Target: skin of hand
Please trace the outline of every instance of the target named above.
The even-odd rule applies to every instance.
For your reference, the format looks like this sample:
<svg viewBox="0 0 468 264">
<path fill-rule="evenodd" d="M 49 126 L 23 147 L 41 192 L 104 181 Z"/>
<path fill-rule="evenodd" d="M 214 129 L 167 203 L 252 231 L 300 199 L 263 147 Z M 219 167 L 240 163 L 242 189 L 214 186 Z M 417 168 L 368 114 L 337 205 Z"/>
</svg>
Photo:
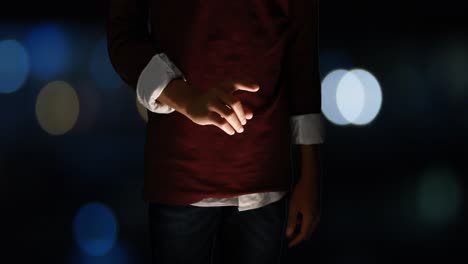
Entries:
<svg viewBox="0 0 468 264">
<path fill-rule="evenodd" d="M 318 180 L 319 176 L 318 163 L 315 146 L 313 145 L 302 145 L 302 169 L 300 177 L 293 190 L 289 205 L 288 221 L 286 235 L 290 240 L 288 244 L 289 248 L 293 247 L 302 241 L 309 240 L 312 234 L 316 228 L 320 220 L 320 189 Z M 299 230 L 297 234 L 292 234 L 298 225 L 298 230 Z"/>
<path fill-rule="evenodd" d="M 169 84 L 171 87 L 166 88 L 158 99 L 158 101 L 168 104 L 191 120 L 193 122 L 199 125 L 215 125 L 225 132 L 230 135 L 234 135 L 236 131 L 241 134 L 244 131 L 243 126 L 249 120 L 253 118 L 253 112 L 247 107 L 242 105 L 240 101 L 233 93 L 238 90 L 242 91 L 253 92 L 259 91 L 260 87 L 255 84 L 249 84 L 238 81 L 228 80 L 222 82 L 205 92 L 201 93 L 196 92 L 183 81 L 177 80 Z"/>
</svg>

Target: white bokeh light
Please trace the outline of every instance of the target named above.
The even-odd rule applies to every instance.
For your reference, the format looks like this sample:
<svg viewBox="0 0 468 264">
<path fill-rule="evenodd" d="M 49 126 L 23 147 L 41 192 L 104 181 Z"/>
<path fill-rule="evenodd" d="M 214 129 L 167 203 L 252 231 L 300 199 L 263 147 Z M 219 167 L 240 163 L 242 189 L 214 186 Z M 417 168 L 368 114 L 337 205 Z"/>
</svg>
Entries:
<svg viewBox="0 0 468 264">
<path fill-rule="evenodd" d="M 382 101 L 382 94 L 380 85 L 376 78 L 369 72 L 362 69 L 356 69 L 351 71 L 354 75 L 358 77 L 361 83 L 364 90 L 365 96 L 365 103 L 363 108 L 359 117 L 354 120 L 353 119 L 353 123 L 359 125 L 365 125 L 373 121 L 379 112 L 381 107 Z"/>
<path fill-rule="evenodd" d="M 48 133 L 52 135 L 63 135 L 74 127 L 78 118 L 79 112 L 79 98 L 74 88 L 64 81 L 53 81 L 45 86 L 40 92 L 37 98 L 36 105 L 36 116 L 40 126 Z"/>
<path fill-rule="evenodd" d="M 364 108 L 366 98 L 365 91 L 361 82 L 357 76 L 353 72 L 349 72 L 344 75 L 338 84 L 336 95 L 336 100 L 338 108 L 343 116 L 348 122 L 353 123 L 359 117 L 361 113 Z"/>
<path fill-rule="evenodd" d="M 380 110 L 382 102 L 382 94 L 380 85 L 376 78 L 368 71 L 361 69 L 355 69 L 350 71 L 339 69 L 333 71 L 326 76 L 322 83 L 322 110 L 326 118 L 333 123 L 337 125 L 346 125 L 350 124 L 359 125 L 366 125 L 373 121 L 378 114 Z"/>
<path fill-rule="evenodd" d="M 322 111 L 325 117 L 331 122 L 338 125 L 345 125 L 350 123 L 343 116 L 338 108 L 336 98 L 336 93 L 338 85 L 345 74 L 346 75 L 347 71 L 342 69 L 337 70 L 333 71 L 327 75 L 324 79 L 322 83 Z"/>
</svg>

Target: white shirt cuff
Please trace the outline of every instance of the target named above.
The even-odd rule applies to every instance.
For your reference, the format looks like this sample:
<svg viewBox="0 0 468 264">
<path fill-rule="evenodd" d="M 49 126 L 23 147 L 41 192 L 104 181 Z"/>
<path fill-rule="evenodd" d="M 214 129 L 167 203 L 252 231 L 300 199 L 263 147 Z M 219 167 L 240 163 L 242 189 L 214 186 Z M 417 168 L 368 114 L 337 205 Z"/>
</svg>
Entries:
<svg viewBox="0 0 468 264">
<path fill-rule="evenodd" d="M 291 139 L 293 144 L 309 145 L 316 144 L 320 144 L 324 142 L 325 135 L 324 122 L 322 114 L 318 113 L 311 113 L 313 114 L 308 114 L 292 116 L 290 117 L 291 135 Z"/>
<path fill-rule="evenodd" d="M 143 106 L 152 112 L 162 114 L 168 114 L 173 112 L 176 110 L 167 105 L 159 103 L 156 100 L 171 81 L 177 78 L 185 78 L 182 73 L 163 52 L 155 55 L 143 70 L 139 77 L 137 84 L 136 92 L 138 100 Z"/>
</svg>

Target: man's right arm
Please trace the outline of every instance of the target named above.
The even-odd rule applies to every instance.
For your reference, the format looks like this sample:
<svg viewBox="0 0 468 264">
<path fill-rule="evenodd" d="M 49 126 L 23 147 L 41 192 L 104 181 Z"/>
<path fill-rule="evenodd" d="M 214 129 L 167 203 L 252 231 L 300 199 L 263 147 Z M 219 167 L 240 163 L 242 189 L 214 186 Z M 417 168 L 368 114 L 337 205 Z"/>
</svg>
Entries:
<svg viewBox="0 0 468 264">
<path fill-rule="evenodd" d="M 154 55 L 161 52 L 160 48 L 155 45 L 151 41 L 147 27 L 148 11 L 147 0 L 109 0 L 109 10 L 107 24 L 107 38 L 109 58 L 114 68 L 119 75 L 131 88 L 136 89 L 138 79 L 141 73 L 150 61 Z"/>
<path fill-rule="evenodd" d="M 149 110 L 156 113 L 171 113 L 176 110 L 167 104 L 163 104 L 157 99 L 174 79 L 185 79 L 182 73 L 159 47 L 151 41 L 147 25 L 149 8 L 148 4 L 148 0 L 111 0 L 109 6 L 109 11 L 107 23 L 107 35 L 108 51 L 111 63 L 118 74 L 128 85 L 136 91 L 138 101 Z"/>
<path fill-rule="evenodd" d="M 257 85 L 244 83 L 234 80 L 225 81 L 213 87 L 207 92 L 200 94 L 195 94 L 196 89 L 192 89 L 185 81 L 185 77 L 180 78 L 176 73 L 175 66 L 171 64 L 167 57 L 159 56 L 164 52 L 151 40 L 148 28 L 148 15 L 149 9 L 148 0 L 110 0 L 107 28 L 108 51 L 111 62 L 116 71 L 125 82 L 135 90 L 139 99 L 151 112 L 169 113 L 175 110 L 183 114 L 195 123 L 201 125 L 214 125 L 231 135 L 236 131 L 243 132 L 242 123 L 246 123 L 246 118 L 250 119 L 253 115 L 251 110 L 243 107 L 240 101 L 232 94 L 236 89 L 255 93 L 258 89 Z M 160 64 L 168 67 L 154 67 L 167 70 L 161 70 L 168 75 L 165 77 L 158 77 L 160 73 L 151 71 L 152 66 Z M 159 81 L 153 84 L 151 79 L 159 79 Z M 166 105 L 163 107 L 158 107 L 161 103 Z"/>
</svg>

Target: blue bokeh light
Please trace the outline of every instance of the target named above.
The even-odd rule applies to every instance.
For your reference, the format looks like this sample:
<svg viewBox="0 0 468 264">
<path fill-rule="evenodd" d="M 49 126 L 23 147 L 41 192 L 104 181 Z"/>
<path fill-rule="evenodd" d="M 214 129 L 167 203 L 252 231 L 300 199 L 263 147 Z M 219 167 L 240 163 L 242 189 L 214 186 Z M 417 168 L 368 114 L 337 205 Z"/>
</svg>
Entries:
<svg viewBox="0 0 468 264">
<path fill-rule="evenodd" d="M 81 250 L 86 254 L 90 256 L 101 256 L 105 255 L 110 251 L 111 251 L 115 243 L 117 236 L 117 221 L 111 209 L 104 205 L 99 203 L 94 202 L 85 205 L 81 207 L 75 217 L 73 229 L 75 240 Z"/>
<path fill-rule="evenodd" d="M 83 253 L 77 250 L 73 250 L 72 254 L 70 255 L 68 263 L 71 264 L 123 264 L 138 263 L 137 259 L 128 244 L 129 243 L 122 243 L 122 241 L 118 241 L 115 245 L 106 255 L 100 256 L 90 256 Z"/>
<path fill-rule="evenodd" d="M 0 92 L 5 93 L 10 93 L 18 90 L 24 83 L 27 79 L 29 72 L 30 68 L 28 55 L 24 47 L 18 41 L 14 40 L 5 40 L 0 42 Z"/>
<path fill-rule="evenodd" d="M 106 38 L 102 38 L 102 39 L 98 41 L 92 53 L 89 67 L 90 73 L 94 81 L 101 87 L 105 89 L 112 89 L 117 88 L 123 85 L 123 82 L 117 74 L 114 69 L 111 63 L 108 55 L 107 46 L 107 42 Z"/>
<path fill-rule="evenodd" d="M 34 77 L 40 80 L 50 80 L 67 69 L 70 61 L 70 49 L 65 32 L 60 25 L 49 23 L 41 24 L 33 28 L 27 35 L 25 42 L 26 47 L 30 53 L 31 73 Z"/>
</svg>

